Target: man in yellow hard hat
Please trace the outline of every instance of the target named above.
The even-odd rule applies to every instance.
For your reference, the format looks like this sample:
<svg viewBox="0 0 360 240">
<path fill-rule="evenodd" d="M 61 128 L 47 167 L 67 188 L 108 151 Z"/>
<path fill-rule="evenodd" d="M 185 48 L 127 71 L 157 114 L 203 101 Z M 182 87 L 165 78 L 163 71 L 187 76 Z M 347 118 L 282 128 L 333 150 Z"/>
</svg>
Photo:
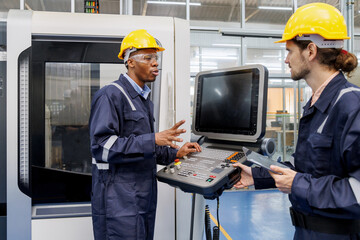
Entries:
<svg viewBox="0 0 360 240">
<path fill-rule="evenodd" d="M 159 73 L 157 61 L 158 57 L 157 52 L 166 50 L 157 44 L 155 39 L 145 30 L 136 30 L 127 35 L 122 42 L 119 58 L 123 59 L 128 70 L 127 74 L 121 74 L 118 80 L 100 89 L 95 95 L 92 101 L 91 113 L 89 122 L 91 142 L 91 150 L 93 158 L 92 177 L 92 207 L 94 236 L 96 240 L 153 240 L 157 197 L 156 164 L 169 164 L 177 158 L 181 158 L 191 152 L 202 151 L 197 143 L 186 143 L 178 150 L 178 146 L 173 143 L 183 141 L 178 136 L 186 131 L 178 128 L 185 122 L 181 120 L 170 129 L 154 134 L 153 104 L 149 98 L 150 89 L 145 83 L 154 81 Z"/>
<path fill-rule="evenodd" d="M 304 108 L 303 116 L 300 121 L 298 139 L 292 169 L 288 169 L 272 166 L 273 170 L 282 174 L 276 174 L 260 168 L 252 169 L 240 164 L 235 164 L 243 169 L 242 178 L 234 187 L 241 188 L 251 185 L 258 189 L 263 188 L 276 187 L 281 191 L 289 195 L 292 206 L 290 210 L 292 222 L 295 227 L 295 234 L 294 239 L 317 240 L 360 239 L 360 103 L 360 89 L 347 81 L 343 73 L 349 73 L 357 67 L 357 57 L 343 49 L 344 40 L 349 39 L 344 18 L 338 10 L 332 6 L 322 3 L 312 3 L 300 7 L 291 17 L 286 25 L 282 39 L 277 42 L 286 42 L 286 47 L 288 54 L 285 61 L 289 66 L 293 80 L 304 79 L 313 91 L 313 95 Z"/>
</svg>

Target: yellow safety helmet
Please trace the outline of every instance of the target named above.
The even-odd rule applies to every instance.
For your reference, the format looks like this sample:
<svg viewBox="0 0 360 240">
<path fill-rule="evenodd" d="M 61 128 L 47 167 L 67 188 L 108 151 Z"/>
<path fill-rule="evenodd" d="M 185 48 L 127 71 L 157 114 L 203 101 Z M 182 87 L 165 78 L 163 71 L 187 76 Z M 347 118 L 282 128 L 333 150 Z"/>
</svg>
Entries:
<svg viewBox="0 0 360 240">
<path fill-rule="evenodd" d="M 291 16 L 286 25 L 281 40 L 274 42 L 279 43 L 295 38 L 297 36 L 301 36 L 305 34 L 317 34 L 321 36 L 325 39 L 334 40 L 338 40 L 351 39 L 347 35 L 346 23 L 342 15 L 339 10 L 332 6 L 328 4 L 322 3 L 311 3 L 303 6 L 297 9 L 295 13 Z"/>
<path fill-rule="evenodd" d="M 165 49 L 159 46 L 156 42 L 155 38 L 150 35 L 146 30 L 142 29 L 138 30 L 133 31 L 126 36 L 122 41 L 120 51 L 118 55 L 118 58 L 123 60 L 124 58 L 124 53 L 126 49 L 140 49 L 153 48 L 157 50 L 158 51 L 164 51 Z"/>
</svg>

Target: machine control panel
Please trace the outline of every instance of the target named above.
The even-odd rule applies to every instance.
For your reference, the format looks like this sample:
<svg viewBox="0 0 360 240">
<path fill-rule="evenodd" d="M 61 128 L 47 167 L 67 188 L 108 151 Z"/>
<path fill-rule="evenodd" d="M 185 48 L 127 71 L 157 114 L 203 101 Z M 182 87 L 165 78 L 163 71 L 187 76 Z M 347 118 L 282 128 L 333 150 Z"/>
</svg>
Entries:
<svg viewBox="0 0 360 240">
<path fill-rule="evenodd" d="M 202 195 L 206 198 L 212 199 L 217 196 L 221 195 L 223 190 L 231 188 L 240 178 L 240 168 L 235 168 L 231 165 L 239 161 L 242 162 L 246 160 L 245 155 L 242 150 L 235 151 L 219 149 L 203 146 L 202 152 L 194 153 L 183 159 L 178 159 L 173 163 L 158 171 L 157 176 L 158 180 L 160 181 L 179 188 L 186 192 L 198 193 Z"/>
</svg>

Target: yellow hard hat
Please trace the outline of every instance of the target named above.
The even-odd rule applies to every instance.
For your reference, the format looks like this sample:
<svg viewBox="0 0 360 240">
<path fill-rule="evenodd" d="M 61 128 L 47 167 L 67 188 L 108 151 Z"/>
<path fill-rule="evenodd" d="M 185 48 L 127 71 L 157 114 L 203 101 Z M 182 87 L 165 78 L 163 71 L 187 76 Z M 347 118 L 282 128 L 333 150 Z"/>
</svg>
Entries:
<svg viewBox="0 0 360 240">
<path fill-rule="evenodd" d="M 274 42 L 279 43 L 295 38 L 297 36 L 301 36 L 304 34 L 317 34 L 321 36 L 325 39 L 335 40 L 339 40 L 350 39 L 347 35 L 346 23 L 344 18 L 338 9 L 328 4 L 322 3 L 311 3 L 303 6 L 297 9 L 295 13 L 291 16 L 286 25 L 281 40 Z"/>
<path fill-rule="evenodd" d="M 118 57 L 120 59 L 124 59 L 124 51 L 127 49 L 134 49 L 132 48 L 138 49 L 153 48 L 157 50 L 158 51 L 164 51 L 165 49 L 159 46 L 156 42 L 155 38 L 150 35 L 146 30 L 142 29 L 138 30 L 135 30 L 130 33 L 123 39 Z"/>
</svg>

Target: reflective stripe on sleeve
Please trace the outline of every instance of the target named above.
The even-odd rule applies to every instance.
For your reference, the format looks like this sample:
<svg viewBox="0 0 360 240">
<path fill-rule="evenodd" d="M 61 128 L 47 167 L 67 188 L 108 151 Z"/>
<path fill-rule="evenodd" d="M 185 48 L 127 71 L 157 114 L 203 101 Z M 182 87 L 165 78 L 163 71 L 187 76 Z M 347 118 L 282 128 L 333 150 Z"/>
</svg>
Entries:
<svg viewBox="0 0 360 240">
<path fill-rule="evenodd" d="M 360 91 L 360 89 L 358 88 L 352 87 L 348 87 L 350 88 L 346 88 L 340 91 L 340 92 L 337 99 L 334 104 L 335 105 L 342 96 L 346 93 L 353 91 Z"/>
<path fill-rule="evenodd" d="M 117 139 L 118 137 L 116 135 L 112 135 L 107 141 L 104 146 L 103 148 L 102 161 L 107 162 L 108 162 L 108 157 L 110 148 L 111 148 Z"/>
<path fill-rule="evenodd" d="M 356 179 L 352 177 L 350 177 L 349 180 L 350 185 L 355 196 L 358 203 L 359 205 L 360 203 L 360 182 Z"/>
<path fill-rule="evenodd" d="M 119 84 L 115 83 L 111 83 L 110 85 L 116 86 L 125 96 L 127 99 L 133 111 L 136 111 L 136 109 L 130 98 L 128 96 L 125 91 Z"/>
<path fill-rule="evenodd" d="M 98 170 L 108 170 L 109 168 L 109 164 L 107 163 L 97 163 L 95 159 L 93 157 L 92 159 L 92 164 L 95 164 L 97 166 Z"/>
</svg>

